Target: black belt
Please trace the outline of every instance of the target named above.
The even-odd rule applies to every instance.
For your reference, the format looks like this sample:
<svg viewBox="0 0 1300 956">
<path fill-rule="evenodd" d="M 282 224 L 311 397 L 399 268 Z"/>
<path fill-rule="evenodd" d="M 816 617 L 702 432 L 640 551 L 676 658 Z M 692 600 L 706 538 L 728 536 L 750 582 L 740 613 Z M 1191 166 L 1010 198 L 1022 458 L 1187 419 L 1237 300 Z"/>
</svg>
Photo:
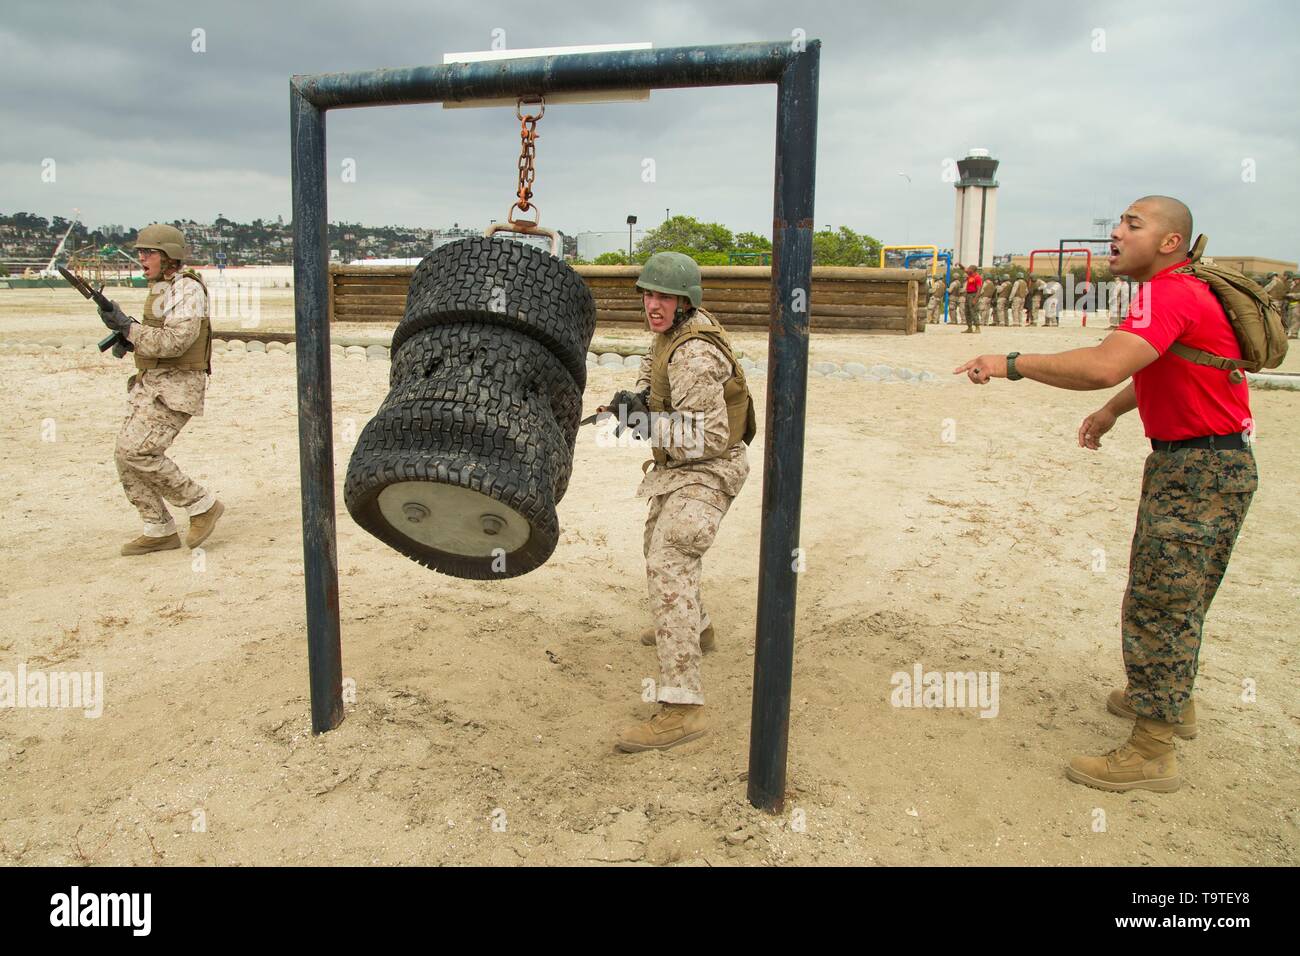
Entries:
<svg viewBox="0 0 1300 956">
<path fill-rule="evenodd" d="M 1219 450 L 1241 450 L 1249 447 L 1241 432 L 1235 432 L 1225 435 L 1212 435 L 1173 441 L 1151 440 L 1151 448 L 1156 451 L 1171 451 L 1188 448 Z"/>
</svg>

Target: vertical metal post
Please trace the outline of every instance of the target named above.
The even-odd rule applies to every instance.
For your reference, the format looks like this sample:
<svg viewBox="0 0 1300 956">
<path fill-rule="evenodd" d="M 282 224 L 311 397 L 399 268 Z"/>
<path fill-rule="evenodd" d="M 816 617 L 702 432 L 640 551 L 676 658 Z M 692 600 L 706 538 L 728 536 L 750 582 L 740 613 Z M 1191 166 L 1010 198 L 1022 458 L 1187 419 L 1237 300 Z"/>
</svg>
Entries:
<svg viewBox="0 0 1300 956">
<path fill-rule="evenodd" d="M 819 43 L 813 42 L 791 61 L 778 83 L 772 277 L 772 323 L 769 334 L 769 381 L 767 393 L 755 661 L 747 797 L 754 806 L 773 812 L 781 811 L 784 802 L 792 676 L 796 595 L 796 554 L 799 538 L 806 405 L 815 174 Z"/>
<path fill-rule="evenodd" d="M 343 718 L 331 397 L 330 338 L 326 306 L 328 299 L 327 191 L 325 173 L 325 114 L 291 85 L 292 210 L 294 230 L 294 278 L 300 466 L 310 695 L 313 733 L 333 729 Z"/>
<path fill-rule="evenodd" d="M 329 343 L 324 111 L 333 108 L 439 102 L 530 92 L 561 92 L 777 83 L 776 185 L 773 235 L 769 389 L 767 403 L 754 689 L 748 791 L 752 804 L 775 812 L 783 806 L 787 757 L 806 402 L 820 41 L 811 40 L 802 51 L 777 43 L 547 57 L 506 62 L 300 76 L 291 81 L 291 128 L 301 484 L 312 724 L 314 732 L 328 731 L 343 719 Z"/>
</svg>

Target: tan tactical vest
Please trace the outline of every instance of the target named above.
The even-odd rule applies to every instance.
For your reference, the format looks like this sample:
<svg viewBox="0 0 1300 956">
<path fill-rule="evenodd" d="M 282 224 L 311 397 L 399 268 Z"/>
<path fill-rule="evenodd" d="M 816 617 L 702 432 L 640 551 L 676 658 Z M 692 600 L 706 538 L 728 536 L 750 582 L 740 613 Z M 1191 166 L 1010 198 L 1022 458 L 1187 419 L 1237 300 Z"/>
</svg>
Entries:
<svg viewBox="0 0 1300 956">
<path fill-rule="evenodd" d="M 668 366 L 672 356 L 678 347 L 693 339 L 703 339 L 721 350 L 731 364 L 732 374 L 724 385 L 723 393 L 727 408 L 729 428 L 728 449 L 741 441 L 750 444 L 756 433 L 756 420 L 752 398 L 747 386 L 743 368 L 738 363 L 726 332 L 713 316 L 698 308 L 694 315 L 711 323 L 711 328 L 703 329 L 692 325 L 689 321 L 681 323 L 677 328 L 656 335 L 651 350 L 651 381 L 649 403 L 650 412 L 670 412 L 675 410 L 671 400 Z M 656 465 L 666 466 L 670 464 L 665 450 L 661 447 L 654 447 L 653 454 Z"/>
<path fill-rule="evenodd" d="M 134 352 L 136 367 L 141 370 L 160 368 L 175 368 L 211 372 L 210 358 L 211 354 L 211 330 L 209 317 L 205 315 L 202 320 L 199 334 L 187 350 L 180 355 L 169 357 L 146 357 L 141 355 L 138 349 Z M 164 318 L 155 314 L 154 308 L 157 300 L 168 293 L 159 289 L 165 284 L 169 289 L 180 277 L 187 277 L 198 281 L 206 296 L 206 287 L 202 279 L 195 271 L 187 269 L 175 274 L 171 279 L 152 284 L 144 306 L 142 324 L 158 329 L 164 325 Z"/>
</svg>

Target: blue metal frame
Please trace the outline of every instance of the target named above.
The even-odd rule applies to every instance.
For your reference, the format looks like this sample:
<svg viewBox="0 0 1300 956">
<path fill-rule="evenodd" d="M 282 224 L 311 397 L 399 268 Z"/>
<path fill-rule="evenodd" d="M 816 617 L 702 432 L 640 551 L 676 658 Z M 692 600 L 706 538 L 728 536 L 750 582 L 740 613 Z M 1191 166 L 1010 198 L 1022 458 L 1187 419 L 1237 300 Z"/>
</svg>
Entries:
<svg viewBox="0 0 1300 956">
<path fill-rule="evenodd" d="M 947 288 L 951 281 L 952 257 L 952 252 L 940 252 L 937 257 L 946 262 L 945 275 L 944 308 L 944 324 L 949 323 L 949 296 Z M 933 255 L 927 251 L 908 253 L 904 258 L 904 268 L 909 267 L 911 262 L 917 258 L 930 259 Z"/>
<path fill-rule="evenodd" d="M 313 732 L 325 732 L 343 719 L 331 394 L 325 116 L 332 109 L 600 91 L 775 84 L 777 101 L 771 318 L 753 699 L 747 797 L 755 806 L 776 812 L 783 807 L 788 739 L 805 424 L 820 40 L 579 54 L 291 77 L 290 105 L 297 379 L 307 634 Z"/>
</svg>

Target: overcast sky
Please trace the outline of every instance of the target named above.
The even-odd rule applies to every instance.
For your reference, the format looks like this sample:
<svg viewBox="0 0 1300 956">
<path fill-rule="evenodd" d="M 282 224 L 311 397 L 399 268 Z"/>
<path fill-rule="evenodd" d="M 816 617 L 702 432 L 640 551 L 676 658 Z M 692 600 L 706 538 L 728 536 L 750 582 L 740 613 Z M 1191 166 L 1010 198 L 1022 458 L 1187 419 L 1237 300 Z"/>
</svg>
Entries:
<svg viewBox="0 0 1300 956">
<path fill-rule="evenodd" d="M 1188 201 L 1213 253 L 1300 259 L 1300 5 L 1293 2 L 1021 3 L 774 2 L 472 2 L 176 3 L 8 2 L 0 26 L 0 211 L 70 216 L 75 206 L 90 225 L 184 218 L 289 218 L 288 81 L 291 74 L 441 63 L 444 52 L 488 49 L 498 28 L 510 48 L 646 41 L 657 47 L 788 39 L 797 28 L 822 41 L 816 225 L 846 225 L 892 243 L 953 244 L 954 189 L 942 176 L 945 161 L 982 146 L 1000 160 L 997 252 L 1024 251 L 1093 232 L 1093 218 L 1116 216 L 1130 199 L 1148 193 L 1169 193 Z M 539 128 L 535 193 L 545 224 L 565 231 L 622 230 L 630 212 L 652 227 L 670 210 L 768 235 L 772 216 L 775 87 L 654 92 L 648 103 L 550 107 Z M 382 224 L 481 226 L 506 215 L 515 186 L 519 128 L 511 110 L 408 106 L 332 112 L 328 119 L 330 219 Z M 655 158 L 657 181 L 642 183 L 642 159 Z M 356 182 L 341 182 L 343 160 L 355 160 Z M 46 159 L 56 161 L 54 182 L 41 181 Z M 203 29 L 206 52 L 193 52 L 195 29 Z"/>
</svg>

